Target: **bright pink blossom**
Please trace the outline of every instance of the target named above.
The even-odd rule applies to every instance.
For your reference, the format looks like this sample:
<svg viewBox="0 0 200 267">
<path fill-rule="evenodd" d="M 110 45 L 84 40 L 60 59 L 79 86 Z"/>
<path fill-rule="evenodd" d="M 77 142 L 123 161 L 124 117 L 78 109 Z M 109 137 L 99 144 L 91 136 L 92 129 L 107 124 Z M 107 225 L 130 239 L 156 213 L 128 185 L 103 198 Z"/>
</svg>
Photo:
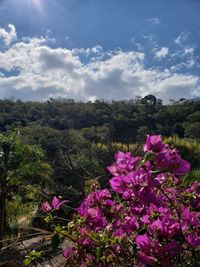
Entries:
<svg viewBox="0 0 200 267">
<path fill-rule="evenodd" d="M 53 209 L 59 210 L 62 205 L 69 202 L 70 201 L 66 200 L 60 201 L 55 195 L 52 200 L 51 204 L 51 206 L 47 200 L 45 203 L 44 202 L 41 208 L 43 211 L 44 212 L 49 212 Z"/>
<path fill-rule="evenodd" d="M 87 214 L 85 214 L 85 218 L 88 223 L 92 228 L 93 229 L 97 231 L 103 229 L 106 225 L 107 224 L 106 221 L 105 217 L 104 217 L 101 209 L 97 208 L 90 208 L 87 210 Z"/>
<path fill-rule="evenodd" d="M 52 200 L 52 205 L 54 209 L 59 210 L 62 205 L 65 205 L 63 204 L 70 202 L 67 200 L 60 201 L 55 195 Z"/>
<path fill-rule="evenodd" d="M 190 163 L 185 160 L 181 159 L 181 158 L 176 149 L 172 150 L 168 147 L 166 147 L 166 148 L 156 155 L 155 160 L 154 158 L 155 167 L 160 170 L 166 170 L 178 176 L 182 176 L 186 174 L 190 169 Z"/>
<path fill-rule="evenodd" d="M 115 176 L 120 176 L 129 172 L 134 169 L 135 166 L 137 165 L 141 158 L 139 157 L 133 157 L 131 154 L 131 152 L 126 152 L 126 153 L 119 151 L 115 156 L 115 160 L 116 160 L 114 164 L 108 167 L 107 168 L 109 172 Z"/>
<path fill-rule="evenodd" d="M 150 239 L 148 235 L 146 234 L 142 235 L 138 235 L 136 238 L 136 243 L 138 247 L 142 250 L 144 250 L 148 251 L 150 247 L 149 248 L 150 244 Z"/>
<path fill-rule="evenodd" d="M 155 152 L 159 152 L 166 146 L 162 141 L 161 135 L 152 135 L 154 136 L 147 135 L 147 139 L 146 144 L 144 147 L 144 152 L 151 151 Z"/>
<path fill-rule="evenodd" d="M 192 245 L 190 246 L 196 247 L 200 247 L 200 236 L 197 236 L 196 233 L 192 233 L 188 235 L 187 238 L 188 242 Z"/>
<path fill-rule="evenodd" d="M 63 256 L 67 259 L 69 259 L 73 254 L 73 248 L 70 246 L 66 248 L 63 254 Z"/>
<path fill-rule="evenodd" d="M 46 213 L 52 210 L 52 208 L 49 203 L 48 201 L 47 201 L 43 203 L 41 208 L 43 212 L 47 212 Z"/>
</svg>

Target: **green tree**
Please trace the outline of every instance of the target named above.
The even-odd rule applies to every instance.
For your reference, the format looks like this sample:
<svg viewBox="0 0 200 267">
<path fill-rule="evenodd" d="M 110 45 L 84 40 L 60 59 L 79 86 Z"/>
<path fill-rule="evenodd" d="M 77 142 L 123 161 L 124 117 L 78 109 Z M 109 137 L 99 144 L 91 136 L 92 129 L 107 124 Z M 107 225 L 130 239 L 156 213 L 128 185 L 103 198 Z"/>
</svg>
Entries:
<svg viewBox="0 0 200 267">
<path fill-rule="evenodd" d="M 22 185 L 29 184 L 36 184 L 42 187 L 45 185 L 51 173 L 51 169 L 49 165 L 45 162 L 45 158 L 43 153 L 41 149 L 35 146 L 24 144 L 21 140 L 19 136 L 15 135 L 6 135 L 0 134 L 0 241 L 5 237 L 6 233 L 7 217 L 6 206 L 8 199 L 16 189 Z"/>
<path fill-rule="evenodd" d="M 199 139 L 200 137 L 200 122 L 194 122 L 196 123 L 191 123 L 186 125 L 185 132 L 185 136 L 188 137 L 195 138 Z"/>
</svg>

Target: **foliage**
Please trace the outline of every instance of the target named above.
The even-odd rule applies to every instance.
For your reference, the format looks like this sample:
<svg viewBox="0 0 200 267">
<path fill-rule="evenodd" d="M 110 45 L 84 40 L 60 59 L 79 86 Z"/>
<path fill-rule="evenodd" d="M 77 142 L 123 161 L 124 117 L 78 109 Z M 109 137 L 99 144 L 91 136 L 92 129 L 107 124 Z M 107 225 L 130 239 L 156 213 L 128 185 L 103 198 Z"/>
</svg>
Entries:
<svg viewBox="0 0 200 267">
<path fill-rule="evenodd" d="M 199 203 L 200 197 L 199 193 L 200 187 L 200 183 L 196 182 L 185 188 L 182 184 L 182 178 L 190 169 L 190 164 L 185 160 L 183 160 L 176 149 L 172 149 L 162 141 L 161 136 L 148 136 L 146 144 L 144 148 L 145 153 L 144 157 L 135 157 L 129 152 L 124 153 L 120 151 L 115 155 L 115 161 L 113 165 L 108 167 L 108 171 L 113 175 L 109 181 L 111 189 L 100 189 L 98 183 L 92 185 L 93 189 L 78 209 L 77 215 L 74 218 L 67 226 L 55 226 L 57 244 L 65 237 L 69 238 L 73 241 L 72 245 L 67 247 L 63 254 L 66 259 L 66 266 L 166 266 L 193 266 L 200 261 L 200 218 Z M 47 202 L 43 204 L 43 211 L 47 213 L 47 218 L 51 218 L 53 224 L 56 210 L 58 205 L 62 203 L 58 198 L 54 197 L 51 204 Z"/>
<path fill-rule="evenodd" d="M 37 251 L 33 250 L 28 254 L 30 255 L 27 255 L 24 261 L 24 265 L 27 266 L 34 262 L 39 260 L 43 258 L 43 253 L 44 255 L 43 251 Z"/>
<path fill-rule="evenodd" d="M 144 140 L 144 134 L 149 133 L 160 133 L 164 136 L 169 136 L 175 134 L 181 137 L 199 138 L 200 134 L 199 120 L 200 101 L 186 100 L 175 101 L 169 105 L 163 105 L 161 100 L 154 96 L 150 95 L 143 98 L 132 99 L 128 101 L 116 101 L 96 100 L 94 103 L 90 102 L 85 103 L 81 102 L 77 102 L 67 99 L 51 99 L 45 102 L 25 102 L 6 99 L 0 101 L 0 131 L 8 131 L 17 128 L 22 128 L 28 126 L 32 127 L 33 136 L 37 135 L 37 125 L 46 127 L 44 135 L 52 132 L 50 129 L 54 129 L 62 131 L 69 129 L 81 130 L 85 138 L 92 142 L 99 142 L 107 144 L 112 141 L 126 143 L 131 143 Z"/>
<path fill-rule="evenodd" d="M 192 168 L 200 168 L 200 144 L 197 140 L 191 139 L 182 138 L 182 139 L 177 136 L 171 136 L 173 137 L 166 138 L 165 141 L 169 144 L 171 148 L 176 148 L 180 151 L 181 155 L 191 163 Z"/>
<path fill-rule="evenodd" d="M 29 214 L 33 213 L 37 206 L 34 200 L 30 202 L 28 201 L 24 201 L 24 200 L 20 194 L 17 194 L 13 196 L 12 199 L 7 202 L 7 215 L 9 220 L 9 225 L 16 222 L 19 218 L 19 217 L 24 216 L 28 217 Z M 38 196 L 37 194 L 36 196 Z"/>
<path fill-rule="evenodd" d="M 11 135 L 6 135 L 0 134 L 0 183 L 1 187 L 0 194 L 0 240 L 6 235 L 7 219 L 7 201 L 12 200 L 13 196 L 19 194 L 22 190 L 24 188 L 30 184 L 39 186 L 41 188 L 49 183 L 49 179 L 48 179 L 51 174 L 51 168 L 48 163 L 45 162 L 45 158 L 44 154 L 41 149 L 35 146 L 24 144 L 19 136 L 13 134 Z"/>
<path fill-rule="evenodd" d="M 196 181 L 200 182 L 200 169 L 195 169 L 191 171 L 184 177 L 184 185 L 188 185 L 195 181 Z"/>
</svg>

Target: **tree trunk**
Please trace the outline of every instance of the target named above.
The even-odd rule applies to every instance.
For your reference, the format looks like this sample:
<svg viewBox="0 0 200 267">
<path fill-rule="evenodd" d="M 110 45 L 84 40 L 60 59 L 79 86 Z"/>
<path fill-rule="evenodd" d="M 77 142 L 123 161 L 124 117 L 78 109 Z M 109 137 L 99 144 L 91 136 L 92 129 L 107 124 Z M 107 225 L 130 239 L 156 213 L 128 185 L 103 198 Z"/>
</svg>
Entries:
<svg viewBox="0 0 200 267">
<path fill-rule="evenodd" d="M 6 228 L 6 192 L 6 181 L 5 177 L 1 177 L 0 182 L 0 241 L 3 240 L 5 236 Z M 1 248 L 3 244 L 0 242 L 0 248 Z"/>
</svg>

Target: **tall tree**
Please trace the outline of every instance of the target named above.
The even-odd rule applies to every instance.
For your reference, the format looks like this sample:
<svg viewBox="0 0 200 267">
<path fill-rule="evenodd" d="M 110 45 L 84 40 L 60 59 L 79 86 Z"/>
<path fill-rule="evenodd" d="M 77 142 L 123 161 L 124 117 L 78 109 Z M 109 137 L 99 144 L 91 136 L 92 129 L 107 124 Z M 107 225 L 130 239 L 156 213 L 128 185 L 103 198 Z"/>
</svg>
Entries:
<svg viewBox="0 0 200 267">
<path fill-rule="evenodd" d="M 17 188 L 21 185 L 27 184 L 29 183 L 44 186 L 46 181 L 51 173 L 51 169 L 49 165 L 45 162 L 45 158 L 42 150 L 35 146 L 25 144 L 21 141 L 20 137 L 16 135 L 12 135 L 8 136 L 0 134 L 0 241 L 5 237 L 6 233 L 7 218 L 6 205 L 8 197 L 12 194 L 13 190 Z"/>
</svg>

